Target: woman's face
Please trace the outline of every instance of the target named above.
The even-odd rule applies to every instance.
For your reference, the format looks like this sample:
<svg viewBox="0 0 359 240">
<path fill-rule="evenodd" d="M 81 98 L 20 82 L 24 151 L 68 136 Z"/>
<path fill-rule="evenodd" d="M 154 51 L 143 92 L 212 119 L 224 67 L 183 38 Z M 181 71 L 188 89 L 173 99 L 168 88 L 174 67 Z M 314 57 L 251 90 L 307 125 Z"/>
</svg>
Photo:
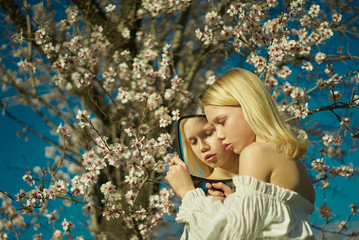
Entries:
<svg viewBox="0 0 359 240">
<path fill-rule="evenodd" d="M 221 167 L 234 161 L 232 159 L 238 159 L 238 156 L 231 151 L 227 151 L 222 144 L 221 140 L 217 138 L 215 127 L 207 122 L 207 120 L 203 117 L 196 118 L 192 118 L 187 120 L 183 127 L 184 133 L 186 140 L 189 144 L 191 146 L 192 150 L 198 158 L 209 166 L 213 168 Z"/>
<path fill-rule="evenodd" d="M 204 107 L 205 113 L 209 123 L 214 125 L 218 138 L 222 143 L 226 150 L 232 150 L 235 154 L 240 154 L 243 149 L 250 144 L 256 140 L 255 134 L 254 133 L 246 121 L 243 114 L 242 108 L 238 106 L 222 106 L 208 105 Z"/>
</svg>

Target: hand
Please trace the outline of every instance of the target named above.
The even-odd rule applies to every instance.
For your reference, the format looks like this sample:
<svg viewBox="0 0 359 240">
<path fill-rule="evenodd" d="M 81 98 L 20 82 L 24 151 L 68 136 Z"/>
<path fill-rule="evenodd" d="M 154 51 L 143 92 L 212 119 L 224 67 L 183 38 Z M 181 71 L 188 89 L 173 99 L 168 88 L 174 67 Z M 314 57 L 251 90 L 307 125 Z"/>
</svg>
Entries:
<svg viewBox="0 0 359 240">
<path fill-rule="evenodd" d="M 206 187 L 208 188 L 208 193 L 212 196 L 218 199 L 222 202 L 231 194 L 233 193 L 233 190 L 228 186 L 221 182 L 217 183 L 206 183 Z"/>
<path fill-rule="evenodd" d="M 168 182 L 179 197 L 183 198 L 186 193 L 191 190 L 195 189 L 193 182 L 191 178 L 190 173 L 188 167 L 182 160 L 177 157 L 174 157 L 171 161 L 171 166 L 170 166 L 165 179 Z"/>
</svg>

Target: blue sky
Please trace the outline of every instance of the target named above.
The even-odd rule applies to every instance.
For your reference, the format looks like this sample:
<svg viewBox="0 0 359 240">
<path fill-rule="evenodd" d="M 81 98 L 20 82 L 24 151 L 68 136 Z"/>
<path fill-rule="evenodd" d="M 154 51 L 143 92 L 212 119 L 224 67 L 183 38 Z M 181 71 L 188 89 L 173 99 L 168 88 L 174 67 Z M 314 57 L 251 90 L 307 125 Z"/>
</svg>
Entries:
<svg viewBox="0 0 359 240">
<path fill-rule="evenodd" d="M 28 191 L 32 189 L 22 180 L 22 176 L 28 171 L 33 172 L 34 166 L 46 167 L 52 164 L 52 160 L 45 157 L 45 147 L 50 146 L 44 140 L 40 139 L 30 132 L 27 133 L 29 140 L 25 142 L 25 136 L 18 137 L 16 132 L 24 128 L 8 117 L 2 115 L 0 118 L 0 141 L 2 153 L 0 156 L 1 169 L 0 167 L 0 189 L 13 195 L 19 192 L 20 188 Z M 67 221 L 71 221 L 77 226 L 74 229 L 75 236 L 82 235 L 88 239 L 92 239 L 85 227 L 80 225 L 81 221 L 87 219 L 82 214 L 81 208 L 72 203 L 72 207 L 64 207 L 61 198 L 54 201 L 50 201 L 49 210 L 58 209 L 60 214 L 60 218 L 56 225 L 56 229 L 63 231 L 60 224 L 65 217 Z M 48 128 L 29 108 L 20 106 L 18 107 L 10 108 L 11 113 L 21 119 L 29 123 L 29 125 L 35 129 L 40 129 L 41 133 L 48 135 Z M 36 231 L 31 227 L 25 232 L 24 239 L 32 239 L 33 235 L 41 232 L 44 236 L 44 239 L 50 239 L 53 232 L 53 226 L 48 224 L 47 218 L 43 217 L 39 222 L 43 224 L 39 231 Z M 14 208 L 18 208 L 17 204 L 13 203 Z M 32 175 L 37 178 L 37 173 Z M 48 228 L 51 234 L 45 229 Z M 30 222 L 29 217 L 26 222 Z"/>
</svg>

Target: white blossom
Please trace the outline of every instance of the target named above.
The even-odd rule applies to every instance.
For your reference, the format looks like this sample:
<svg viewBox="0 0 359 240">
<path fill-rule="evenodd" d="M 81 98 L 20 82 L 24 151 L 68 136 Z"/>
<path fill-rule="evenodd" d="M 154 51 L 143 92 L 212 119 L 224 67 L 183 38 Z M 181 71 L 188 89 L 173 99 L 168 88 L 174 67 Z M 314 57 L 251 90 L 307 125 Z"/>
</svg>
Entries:
<svg viewBox="0 0 359 240">
<path fill-rule="evenodd" d="M 306 70 L 309 71 L 309 72 L 313 70 L 313 67 L 311 63 L 309 62 L 305 62 L 301 68 Z"/>
<path fill-rule="evenodd" d="M 105 7 L 106 12 L 110 13 L 114 13 L 116 8 L 117 7 L 113 4 L 110 4 Z"/>
<path fill-rule="evenodd" d="M 71 229 L 75 227 L 75 226 L 71 221 L 67 221 L 66 218 L 65 218 L 62 223 L 62 225 L 64 232 L 65 235 L 69 233 L 71 230 Z"/>
<path fill-rule="evenodd" d="M 319 52 L 318 52 L 315 57 L 315 61 L 319 64 L 320 64 L 324 61 L 322 60 L 325 60 L 326 56 L 326 54 Z"/>
<path fill-rule="evenodd" d="M 332 144 L 333 140 L 334 139 L 332 135 L 326 134 L 322 137 L 323 143 L 324 145 L 328 146 Z"/>
<path fill-rule="evenodd" d="M 313 4 L 309 9 L 308 13 L 311 18 L 316 18 L 319 14 L 320 10 L 320 6 L 318 5 Z"/>
<path fill-rule="evenodd" d="M 332 21 L 338 23 L 341 21 L 342 17 L 342 15 L 338 13 L 334 13 L 332 16 Z"/>
<path fill-rule="evenodd" d="M 31 175 L 31 172 L 29 171 L 21 178 L 29 184 L 27 185 L 33 186 L 35 183 Z"/>
<path fill-rule="evenodd" d="M 313 170 L 317 171 L 320 175 L 323 175 L 329 172 L 329 168 L 325 163 L 323 159 L 317 159 L 313 161 L 312 160 L 311 166 L 312 164 Z"/>
</svg>

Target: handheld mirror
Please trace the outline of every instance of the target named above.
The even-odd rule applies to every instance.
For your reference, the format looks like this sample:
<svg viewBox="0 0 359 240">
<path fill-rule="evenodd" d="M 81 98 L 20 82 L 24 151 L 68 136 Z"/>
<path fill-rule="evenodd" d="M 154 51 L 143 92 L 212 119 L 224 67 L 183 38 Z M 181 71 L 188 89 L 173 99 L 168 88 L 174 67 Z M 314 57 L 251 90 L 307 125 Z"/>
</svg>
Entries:
<svg viewBox="0 0 359 240">
<path fill-rule="evenodd" d="M 238 157 L 233 153 L 223 149 L 221 141 L 217 138 L 214 126 L 208 123 L 205 115 L 189 115 L 181 117 L 177 122 L 176 127 L 176 133 L 177 151 L 180 157 L 188 166 L 193 180 L 212 183 L 219 182 L 232 182 L 232 177 L 235 173 L 224 173 L 218 169 L 216 171 L 217 161 L 235 161 L 234 165 L 238 166 Z M 222 174 L 218 174 L 219 171 Z"/>
</svg>

